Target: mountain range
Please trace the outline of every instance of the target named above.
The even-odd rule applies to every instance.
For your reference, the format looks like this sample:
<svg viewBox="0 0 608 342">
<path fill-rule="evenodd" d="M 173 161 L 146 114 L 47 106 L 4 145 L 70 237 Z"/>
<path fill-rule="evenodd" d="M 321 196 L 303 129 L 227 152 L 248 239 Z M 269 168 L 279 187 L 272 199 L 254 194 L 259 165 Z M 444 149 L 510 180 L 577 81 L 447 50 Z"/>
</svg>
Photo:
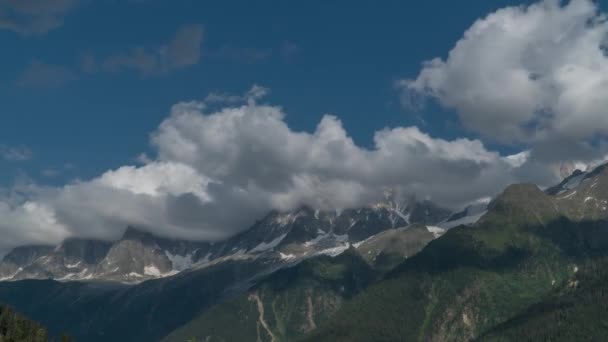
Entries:
<svg viewBox="0 0 608 342">
<path fill-rule="evenodd" d="M 203 267 L 229 259 L 241 259 L 262 256 L 275 259 L 279 262 L 291 262 L 319 254 L 337 254 L 349 246 L 385 230 L 407 226 L 412 223 L 437 224 L 448 219 L 450 212 L 427 201 L 401 205 L 391 199 L 365 208 L 349 209 L 339 212 L 326 212 L 304 207 L 287 213 L 272 212 L 244 232 L 224 241 L 214 243 L 183 241 L 160 237 L 129 226 L 118 241 L 107 241 L 70 238 L 55 246 L 21 246 L 10 251 L 0 262 L 0 280 L 51 279 L 61 281 L 82 280 L 115 281 L 126 283 L 137 283 L 147 280 L 171 276 L 187 269 Z"/>
<path fill-rule="evenodd" d="M 608 261 L 608 167 L 603 165 L 589 172 L 576 171 L 557 185 L 543 191 L 533 184 L 513 184 L 489 202 L 483 201 L 453 213 L 425 200 L 401 205 L 391 200 L 361 208 L 329 213 L 306 208 L 283 213 L 272 212 L 245 231 L 225 241 L 215 243 L 178 241 L 157 236 L 129 227 L 120 240 L 111 242 L 71 239 L 57 246 L 23 246 L 7 254 L 0 265 L 0 301 L 47 326 L 51 335 L 67 331 L 78 341 L 295 341 L 474 341 L 542 341 L 602 340 L 608 330 L 604 317 L 608 310 L 603 301 Z"/>
</svg>

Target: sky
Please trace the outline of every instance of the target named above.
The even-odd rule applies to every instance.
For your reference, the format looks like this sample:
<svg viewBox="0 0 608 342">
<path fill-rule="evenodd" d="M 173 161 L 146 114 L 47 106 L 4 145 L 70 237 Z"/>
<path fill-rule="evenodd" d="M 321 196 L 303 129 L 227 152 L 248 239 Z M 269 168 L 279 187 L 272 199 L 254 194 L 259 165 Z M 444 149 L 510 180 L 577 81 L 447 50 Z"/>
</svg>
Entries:
<svg viewBox="0 0 608 342">
<path fill-rule="evenodd" d="M 303 205 L 329 210 L 365 205 L 380 199 L 388 189 L 406 199 L 414 195 L 453 209 L 496 194 L 512 182 L 533 182 L 541 186 L 551 185 L 576 167 L 583 168 L 602 162 L 607 154 L 608 114 L 608 26 L 601 3 L 588 0 L 542 1 L 473 0 L 462 3 L 441 1 L 328 2 L 316 1 L 293 3 L 234 1 L 92 0 L 0 0 L 0 167 L 0 230 L 6 247 L 27 243 L 55 242 L 70 236 L 115 239 L 127 225 L 135 225 L 164 236 L 202 240 L 220 240 L 246 228 L 270 210 L 290 210 Z"/>
</svg>

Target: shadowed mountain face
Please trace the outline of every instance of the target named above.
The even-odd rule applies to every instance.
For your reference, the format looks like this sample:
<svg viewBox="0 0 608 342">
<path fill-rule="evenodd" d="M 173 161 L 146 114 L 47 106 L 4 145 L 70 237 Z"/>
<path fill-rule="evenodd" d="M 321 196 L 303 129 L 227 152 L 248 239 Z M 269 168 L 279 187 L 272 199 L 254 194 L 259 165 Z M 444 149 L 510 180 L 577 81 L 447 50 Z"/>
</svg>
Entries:
<svg viewBox="0 0 608 342">
<path fill-rule="evenodd" d="M 369 245 L 376 239 L 367 239 L 379 232 L 395 231 L 398 235 L 408 230 L 395 229 L 409 224 L 408 215 L 412 209 L 387 202 L 366 208 L 346 210 L 340 213 L 315 211 L 305 208 L 289 213 L 271 213 L 248 230 L 226 241 L 213 244 L 171 240 L 157 237 L 133 228 L 128 229 L 119 241 L 105 242 L 70 240 L 57 247 L 45 247 L 35 251 L 31 257 L 19 259 L 15 254 L 19 249 L 6 256 L 4 263 L 18 258 L 21 271 L 38 278 L 63 278 L 62 282 L 47 280 L 28 280 L 0 282 L 0 302 L 8 303 L 27 315 L 44 323 L 53 332 L 67 331 L 79 341 L 157 341 L 198 316 L 217 303 L 250 295 L 249 289 L 264 279 L 283 279 L 290 276 L 266 277 L 278 271 L 311 259 L 302 279 L 317 279 L 319 294 L 326 293 L 325 298 L 334 298 L 338 304 L 355 294 L 376 278 L 375 264 L 356 256 L 332 259 L 355 246 L 364 246 L 375 255 L 381 253 Z M 420 219 L 436 223 L 445 219 L 449 212 L 437 208 L 428 201 L 409 207 L 425 213 Z M 423 226 L 411 232 L 421 230 L 422 246 L 436 235 Z M 87 282 L 67 281 L 71 279 L 68 272 L 92 275 Z M 343 282 L 358 279 L 347 292 L 342 291 Z M 336 305 L 326 309 L 316 308 L 328 316 L 340 306 Z M 328 278 L 332 280 L 331 290 L 326 291 Z M 295 326 L 300 321 L 294 317 L 292 322 Z M 404 259 L 398 252 L 394 258 Z M 262 281 L 265 285 L 274 281 Z"/>
<path fill-rule="evenodd" d="M 126 283 L 134 283 L 174 275 L 184 270 L 230 259 L 252 258 L 261 255 L 271 255 L 279 261 L 292 262 L 319 254 L 336 254 L 348 248 L 349 244 L 358 242 L 385 230 L 406 226 L 412 223 L 438 223 L 448 216 L 449 212 L 427 201 L 401 205 L 391 200 L 365 208 L 348 209 L 339 213 L 319 211 L 305 208 L 285 213 L 272 212 L 249 229 L 225 241 L 215 243 L 182 241 L 158 237 L 130 226 L 120 240 L 111 242 L 81 239 L 69 239 L 57 246 L 27 246 L 14 249 L 0 263 L 0 280 L 36 279 L 116 281 Z"/>
<path fill-rule="evenodd" d="M 162 340 L 165 341 L 186 341 L 194 337 L 203 341 L 255 341 L 256 339 L 281 341 L 294 340 L 310 332 L 334 314 L 344 302 L 370 284 L 376 277 L 376 273 L 353 248 L 335 257 L 323 256 L 308 259 L 290 268 L 280 270 L 263 279 L 246 293 L 215 306 Z"/>
<path fill-rule="evenodd" d="M 126 285 L 118 283 L 78 282 L 59 282 L 51 280 L 26 280 L 0 283 L 0 301 L 9 305 L 25 315 L 43 323 L 53 335 L 66 331 L 77 341 L 158 341 L 165 335 L 187 322 L 200 312 L 219 301 L 246 290 L 256 278 L 276 269 L 275 265 L 258 260 L 253 261 L 229 261 L 192 272 L 183 272 L 173 277 L 151 280 L 135 285 Z"/>
<path fill-rule="evenodd" d="M 443 230 L 436 227 L 420 225 L 413 225 L 405 228 L 387 230 L 358 243 L 335 257 L 323 256 L 307 259 L 290 268 L 280 270 L 261 280 L 252 289 L 231 300 L 218 304 L 166 337 L 163 341 L 169 342 L 185 341 L 191 338 L 204 341 L 231 341 L 266 340 L 289 341 L 301 338 L 332 317 L 342 305 L 373 282 L 381 277 L 383 273 L 419 251 L 428 243 L 442 234 Z M 235 323 L 240 329 L 234 329 Z"/>
</svg>

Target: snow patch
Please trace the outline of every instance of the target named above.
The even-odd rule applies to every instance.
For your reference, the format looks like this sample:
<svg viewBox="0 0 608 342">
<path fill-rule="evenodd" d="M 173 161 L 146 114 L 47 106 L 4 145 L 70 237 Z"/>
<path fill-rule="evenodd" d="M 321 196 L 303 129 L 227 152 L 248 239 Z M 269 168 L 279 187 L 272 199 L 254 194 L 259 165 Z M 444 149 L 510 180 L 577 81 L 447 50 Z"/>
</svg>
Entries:
<svg viewBox="0 0 608 342">
<path fill-rule="evenodd" d="M 364 240 L 354 243 L 353 246 L 354 247 L 358 249 L 359 247 L 368 241 L 372 238 L 376 236 L 375 234 L 374 236 L 372 236 Z"/>
<path fill-rule="evenodd" d="M 158 268 L 156 266 L 152 265 L 149 265 L 144 267 L 144 274 L 147 275 L 153 276 L 160 277 L 162 274 Z"/>
<path fill-rule="evenodd" d="M 437 238 L 444 234 L 445 233 L 445 229 L 435 226 L 426 226 L 427 230 L 434 235 L 435 238 Z"/>
<path fill-rule="evenodd" d="M 55 280 L 58 280 L 56 281 L 73 280 L 77 280 L 92 279 L 92 274 L 86 275 L 87 271 L 88 273 L 88 268 L 86 268 L 84 269 L 78 273 L 69 273 L 64 276 Z"/>
<path fill-rule="evenodd" d="M 179 255 L 175 255 L 167 251 L 165 251 L 165 253 L 169 260 L 171 261 L 172 265 L 172 269 L 176 271 L 182 271 L 191 267 L 192 267 L 193 263 L 193 258 L 194 252 L 184 255 L 185 256 Z"/>
<path fill-rule="evenodd" d="M 4 281 L 11 280 L 20 272 L 23 270 L 20 266 L 14 273 L 8 276 L 0 278 L 0 281 Z"/>
<path fill-rule="evenodd" d="M 573 192 L 569 194 L 562 197 L 557 198 L 559 199 L 567 199 L 573 196 L 577 193 L 577 191 L 573 191 Z"/>
<path fill-rule="evenodd" d="M 68 268 L 77 268 L 79 265 L 80 267 L 81 261 L 76 262 L 78 263 L 72 264 L 66 264 L 65 267 Z"/>
<path fill-rule="evenodd" d="M 297 257 L 293 254 L 285 254 L 281 252 L 279 252 L 279 255 L 281 259 L 286 261 L 291 260 L 296 258 Z"/>
<path fill-rule="evenodd" d="M 335 247 L 322 250 L 316 253 L 316 255 L 327 255 L 333 257 L 337 256 L 341 254 L 350 248 L 350 244 L 348 243 L 346 244 Z"/>
<path fill-rule="evenodd" d="M 321 234 L 320 234 L 313 239 L 308 241 L 304 242 L 304 246 L 306 247 L 310 247 L 315 245 L 319 243 L 321 241 L 331 235 L 324 232 Z"/>
<path fill-rule="evenodd" d="M 298 213 L 288 213 L 278 214 L 273 220 L 274 223 L 281 226 L 285 226 L 294 223 L 296 219 L 300 216 L 300 215 L 299 211 Z"/>
<path fill-rule="evenodd" d="M 285 233 L 269 242 L 263 242 L 258 245 L 249 251 L 249 252 L 254 253 L 263 252 L 274 248 L 279 245 L 282 241 L 287 235 L 287 233 Z"/>
</svg>

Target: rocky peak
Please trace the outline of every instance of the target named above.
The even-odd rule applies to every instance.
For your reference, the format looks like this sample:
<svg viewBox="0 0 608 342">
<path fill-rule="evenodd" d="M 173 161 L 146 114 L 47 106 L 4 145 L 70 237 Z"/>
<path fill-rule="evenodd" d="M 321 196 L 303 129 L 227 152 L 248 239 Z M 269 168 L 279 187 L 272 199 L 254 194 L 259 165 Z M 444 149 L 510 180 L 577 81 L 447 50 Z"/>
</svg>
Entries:
<svg viewBox="0 0 608 342">
<path fill-rule="evenodd" d="M 107 255 L 112 243 L 104 241 L 87 239 L 69 238 L 64 241 L 55 249 L 55 253 L 63 255 L 65 258 L 70 259 L 80 260 L 87 264 L 93 264 L 97 263 Z"/>
<path fill-rule="evenodd" d="M 523 184 L 514 184 L 509 186 L 488 205 L 488 212 L 476 223 L 482 225 L 487 224 L 499 226 L 509 223 L 521 226 L 534 225 L 539 224 L 543 226 L 560 216 L 560 212 L 553 198 L 546 194 L 535 185 L 525 183 Z"/>
<path fill-rule="evenodd" d="M 31 245 L 29 246 L 25 246 L 17 247 L 4 256 L 3 262 L 7 263 L 11 263 L 20 266 L 26 265 L 31 263 L 38 258 L 51 252 L 54 248 L 54 246 L 40 245 Z"/>
</svg>

